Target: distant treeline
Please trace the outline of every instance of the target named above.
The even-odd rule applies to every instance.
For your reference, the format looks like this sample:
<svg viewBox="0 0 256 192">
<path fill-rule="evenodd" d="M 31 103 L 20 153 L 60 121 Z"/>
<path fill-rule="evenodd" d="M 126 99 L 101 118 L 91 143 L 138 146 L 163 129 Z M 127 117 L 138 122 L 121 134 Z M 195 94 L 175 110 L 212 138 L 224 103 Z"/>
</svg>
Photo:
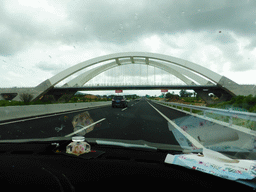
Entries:
<svg viewBox="0 0 256 192">
<path fill-rule="evenodd" d="M 231 108 L 235 110 L 239 110 L 251 112 L 256 112 L 256 94 L 255 96 L 249 95 L 250 96 L 245 96 L 239 95 L 234 97 L 229 101 L 223 102 L 215 105 L 211 105 L 211 107 L 223 108 L 224 109 L 229 109 Z"/>
</svg>

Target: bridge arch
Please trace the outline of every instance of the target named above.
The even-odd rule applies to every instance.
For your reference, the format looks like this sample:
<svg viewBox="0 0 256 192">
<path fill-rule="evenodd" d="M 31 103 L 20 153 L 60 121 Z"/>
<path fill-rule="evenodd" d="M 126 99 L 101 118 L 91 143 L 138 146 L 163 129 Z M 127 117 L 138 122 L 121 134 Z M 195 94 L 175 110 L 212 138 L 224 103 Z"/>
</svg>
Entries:
<svg viewBox="0 0 256 192">
<path fill-rule="evenodd" d="M 109 69 L 120 65 L 129 64 L 142 64 L 151 65 L 162 69 L 174 75 L 180 79 L 188 85 L 196 84 L 195 82 L 200 85 L 215 84 L 218 88 L 219 92 L 213 92 L 221 96 L 225 96 L 225 99 L 230 98 L 235 95 L 244 95 L 244 89 L 239 85 L 231 80 L 212 71 L 204 67 L 194 63 L 181 59 L 166 55 L 144 52 L 124 52 L 122 53 L 118 53 L 106 55 L 94 58 L 77 64 L 67 69 L 62 71 L 56 75 L 46 80 L 32 90 L 36 93 L 33 100 L 36 100 L 40 98 L 50 90 L 52 90 L 56 84 L 57 84 L 68 77 L 82 70 L 100 63 L 103 63 L 103 66 L 90 70 L 81 75 L 67 83 L 67 85 L 80 86 L 87 82 L 91 78 Z M 193 89 L 203 98 L 204 96 L 207 101 L 208 93 L 204 90 L 197 90 Z M 247 87 L 246 90 L 250 90 Z"/>
<path fill-rule="evenodd" d="M 216 83 L 218 83 L 222 77 L 222 76 L 206 68 L 194 63 L 181 59 L 170 56 L 160 54 L 143 52 L 126 52 L 122 53 L 119 53 L 102 56 L 85 61 L 77 64 L 65 70 L 50 78 L 49 81 L 51 84 L 53 86 L 75 73 L 86 68 L 97 64 L 103 62 L 113 60 L 115 60 L 118 65 L 122 65 L 120 59 L 129 58 L 131 63 L 135 63 L 134 58 L 141 58 L 145 59 L 145 63 L 148 64 L 150 59 L 167 62 L 184 68 L 190 71 L 192 71 L 198 74 L 203 76 L 208 79 Z"/>
<path fill-rule="evenodd" d="M 131 65 L 131 63 L 130 59 L 125 59 L 121 61 L 120 60 L 120 65 L 116 63 L 116 61 L 94 68 L 78 76 L 65 84 L 64 86 L 69 87 L 75 87 L 73 86 L 79 87 L 83 86 L 86 83 L 93 78 L 102 73 L 113 68 L 117 67 L 121 65 Z M 188 85 L 192 85 L 195 84 L 194 82 L 189 79 L 180 72 L 170 67 L 165 65 L 158 62 L 153 61 L 149 61 L 149 65 L 156 67 L 165 71 L 175 76 L 181 80 L 186 84 Z M 134 64 L 138 64 L 147 65 L 143 59 L 134 59 Z M 207 81 L 204 79 L 199 82 L 201 82 L 204 80 L 204 83 L 209 81 Z M 188 77 L 189 75 L 191 79 L 191 77 L 189 74 Z M 180 71 L 182 71 L 181 68 Z"/>
<path fill-rule="evenodd" d="M 200 85 L 212 84 L 211 82 L 204 78 L 190 71 L 183 68 L 180 68 L 174 65 L 170 66 L 166 66 L 166 65 L 159 62 L 149 60 L 149 65 L 156 67 L 165 71 L 175 76 L 181 80 L 188 85 L 193 85 L 197 83 Z M 99 67 L 89 70 L 73 79 L 65 84 L 64 86 L 68 87 L 72 87 L 76 86 L 77 87 L 82 86 L 91 79 L 104 72 L 112 68 L 119 66 L 116 62 L 116 61 L 109 63 Z M 134 59 L 134 64 L 142 64 L 147 65 L 143 59 Z M 131 63 L 130 59 L 125 59 L 120 62 L 121 66 L 122 65 L 132 64 Z M 189 77 L 190 79 L 186 78 Z M 189 80 L 192 79 L 193 81 Z"/>
</svg>

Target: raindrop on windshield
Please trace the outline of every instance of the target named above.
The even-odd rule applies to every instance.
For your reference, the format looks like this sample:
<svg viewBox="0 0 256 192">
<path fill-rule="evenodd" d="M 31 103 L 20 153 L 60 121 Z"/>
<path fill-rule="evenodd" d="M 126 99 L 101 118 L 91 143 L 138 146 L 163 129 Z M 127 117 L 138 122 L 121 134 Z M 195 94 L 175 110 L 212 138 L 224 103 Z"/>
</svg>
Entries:
<svg viewBox="0 0 256 192">
<path fill-rule="evenodd" d="M 121 25 L 120 23 L 118 31 L 120 32 L 123 31 L 124 28 L 122 23 Z"/>
<path fill-rule="evenodd" d="M 138 20 L 138 14 L 136 13 L 134 17 L 135 20 Z"/>
</svg>

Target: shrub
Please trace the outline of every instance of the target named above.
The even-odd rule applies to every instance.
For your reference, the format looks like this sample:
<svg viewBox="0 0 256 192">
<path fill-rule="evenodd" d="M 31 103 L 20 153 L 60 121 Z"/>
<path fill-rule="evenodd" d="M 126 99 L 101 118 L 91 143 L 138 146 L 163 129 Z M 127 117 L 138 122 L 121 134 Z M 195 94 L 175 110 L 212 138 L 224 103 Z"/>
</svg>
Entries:
<svg viewBox="0 0 256 192">
<path fill-rule="evenodd" d="M 22 101 L 26 104 L 29 104 L 29 101 L 30 103 L 33 97 L 34 96 L 28 93 L 22 93 L 18 95 L 20 96 L 19 97 L 21 100 Z"/>
</svg>

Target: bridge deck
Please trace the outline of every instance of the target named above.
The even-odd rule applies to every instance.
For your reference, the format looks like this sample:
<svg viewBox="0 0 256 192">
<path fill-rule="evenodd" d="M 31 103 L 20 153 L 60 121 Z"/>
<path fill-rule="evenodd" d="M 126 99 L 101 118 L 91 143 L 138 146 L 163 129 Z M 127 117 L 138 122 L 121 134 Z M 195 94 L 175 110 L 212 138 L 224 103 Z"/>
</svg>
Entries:
<svg viewBox="0 0 256 192">
<path fill-rule="evenodd" d="M 126 85 L 124 86 L 93 86 L 75 87 L 55 87 L 51 90 L 66 91 L 68 90 L 73 91 L 79 91 L 86 90 L 84 91 L 91 90 L 120 90 L 118 89 L 125 90 L 143 90 L 170 89 L 170 90 L 177 89 L 189 89 L 193 90 L 198 89 L 220 89 L 220 87 L 216 85 Z"/>
</svg>

